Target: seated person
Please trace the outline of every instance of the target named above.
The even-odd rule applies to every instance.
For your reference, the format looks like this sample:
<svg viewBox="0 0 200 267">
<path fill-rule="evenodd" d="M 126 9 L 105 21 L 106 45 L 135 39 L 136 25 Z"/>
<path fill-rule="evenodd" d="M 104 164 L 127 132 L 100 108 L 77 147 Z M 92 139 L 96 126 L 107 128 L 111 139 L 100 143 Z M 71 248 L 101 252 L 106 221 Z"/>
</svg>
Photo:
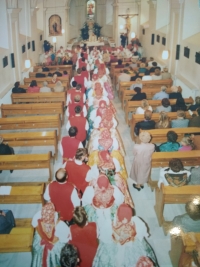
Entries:
<svg viewBox="0 0 200 267">
<path fill-rule="evenodd" d="M 138 72 L 133 70 L 132 75 L 133 75 L 134 72 L 134 76 L 132 76 L 131 77 L 130 81 L 136 81 L 139 77 L 141 79 Z"/>
<path fill-rule="evenodd" d="M 59 68 L 57 68 L 55 72 L 54 71 L 53 75 L 56 74 L 57 76 L 58 77 L 62 77 L 62 73 L 60 71 L 59 73 Z"/>
<path fill-rule="evenodd" d="M 156 67 L 157 68 L 161 69 L 161 68 L 157 66 L 157 62 L 153 61 L 155 62 L 152 62 L 152 66 L 154 66 L 150 68 L 149 73 L 151 73 L 155 72 Z"/>
<path fill-rule="evenodd" d="M 140 78 L 138 78 L 134 81 L 136 81 L 136 83 L 131 85 L 130 88 L 130 90 L 132 90 L 136 87 L 140 87 L 142 89 L 143 88 L 142 79 Z"/>
<path fill-rule="evenodd" d="M 196 111 L 199 107 L 200 109 L 200 96 L 197 96 L 195 99 L 195 104 L 191 105 L 189 108 L 189 110 L 194 111 Z"/>
<path fill-rule="evenodd" d="M 135 126 L 135 127 L 134 131 L 137 136 L 139 135 L 140 129 L 145 130 L 155 129 L 155 122 L 156 121 L 152 120 L 151 121 L 152 113 L 150 110 L 146 110 L 144 113 L 144 120 L 136 123 Z"/>
<path fill-rule="evenodd" d="M 118 63 L 119 64 L 115 65 L 115 68 L 124 68 L 124 64 L 122 64 L 122 60 L 120 59 L 119 58 Z"/>
<path fill-rule="evenodd" d="M 191 171 L 191 179 L 189 183 L 187 184 L 192 185 L 200 185 L 200 166 L 194 166 L 196 167 L 192 167 L 190 171 Z"/>
<path fill-rule="evenodd" d="M 161 74 L 161 70 L 157 67 L 156 66 L 154 73 L 154 75 L 152 75 L 152 80 L 161 80 L 162 78 Z"/>
<path fill-rule="evenodd" d="M 151 56 L 149 62 L 148 60 L 148 65 L 149 67 L 153 67 L 152 63 L 154 62 L 154 58 L 152 57 Z"/>
<path fill-rule="evenodd" d="M 167 98 L 163 98 L 161 102 L 163 104 L 160 106 L 156 107 L 156 108 L 155 112 L 158 113 L 162 112 L 160 111 L 171 112 L 171 108 L 169 99 Z"/>
<path fill-rule="evenodd" d="M 46 74 L 45 73 L 41 73 L 43 72 L 42 68 L 39 68 L 35 76 L 36 78 L 45 77 L 46 77 Z"/>
<path fill-rule="evenodd" d="M 132 62 L 130 65 L 130 67 L 135 68 L 137 68 L 137 63 L 135 62 L 137 62 L 135 58 L 131 58 L 131 62 Z"/>
<path fill-rule="evenodd" d="M 152 100 L 162 100 L 164 98 L 169 98 L 169 96 L 166 92 L 167 88 L 166 86 L 161 86 L 161 91 L 157 93 L 153 96 Z"/>
<path fill-rule="evenodd" d="M 51 88 L 48 87 L 48 82 L 44 81 L 43 83 L 43 87 L 40 88 L 40 92 L 44 93 L 49 92 L 51 92 Z"/>
<path fill-rule="evenodd" d="M 196 135 L 192 135 L 190 136 L 192 140 L 192 141 L 194 144 L 195 150 L 200 150 L 200 135 L 198 134 Z"/>
<path fill-rule="evenodd" d="M 142 77 L 142 81 L 149 81 L 153 80 L 151 75 L 147 74 L 146 76 L 146 74 Z"/>
<path fill-rule="evenodd" d="M 62 248 L 60 256 L 60 266 L 63 267 L 74 267 L 78 266 L 79 261 L 79 257 L 77 248 L 71 244 L 68 244 L 68 243 Z"/>
<path fill-rule="evenodd" d="M 177 97 L 176 104 L 171 106 L 172 110 L 172 112 L 177 112 L 175 111 L 181 110 L 186 111 L 187 109 L 187 107 L 183 98 L 181 97 L 179 97 L 178 99 Z"/>
<path fill-rule="evenodd" d="M 171 128 L 171 123 L 168 116 L 166 112 L 162 111 L 160 112 L 159 121 L 156 123 L 155 128 L 158 129 L 162 129 Z"/>
<path fill-rule="evenodd" d="M 62 82 L 61 81 L 57 81 L 53 89 L 54 92 L 64 92 L 64 87 L 62 86 Z"/>
<path fill-rule="evenodd" d="M 174 86 L 172 86 L 171 89 L 171 93 L 169 93 L 169 99 L 175 99 L 182 98 L 182 96 L 181 92 L 178 91 L 180 91 L 180 87 Z"/>
<path fill-rule="evenodd" d="M 180 227 L 183 232 L 200 232 L 200 200 L 198 203 L 194 203 L 194 201 L 189 201 L 191 202 L 187 202 L 185 206 L 186 213 L 182 215 L 177 216 L 173 219 L 172 224 L 175 227 Z"/>
<path fill-rule="evenodd" d="M 166 186 L 170 185 L 171 186 L 176 187 L 180 187 L 185 185 L 189 182 L 191 173 L 187 170 L 185 169 L 181 160 L 177 158 L 174 158 L 169 161 L 169 167 L 163 168 L 161 168 L 159 175 L 158 187 L 160 187 L 161 183 L 162 183 Z"/>
<path fill-rule="evenodd" d="M 15 220 L 13 214 L 11 210 L 0 210 L 0 234 L 9 234 L 11 231 L 14 226 L 15 228 Z"/>
<path fill-rule="evenodd" d="M 166 66 L 164 69 L 163 67 L 163 72 L 161 73 L 162 79 L 163 80 L 167 79 L 171 79 L 171 73 L 168 72 L 168 68 Z"/>
<path fill-rule="evenodd" d="M 22 88 L 18 87 L 20 86 L 20 82 L 15 82 L 14 86 L 12 90 L 12 93 L 26 93 L 26 90 Z"/>
<path fill-rule="evenodd" d="M 141 88 L 139 87 L 135 87 L 134 90 L 136 93 L 131 99 L 131 101 L 137 101 L 142 100 L 147 98 L 146 95 L 146 93 L 141 93 Z"/>
<path fill-rule="evenodd" d="M 47 76 L 48 77 L 53 77 L 53 74 L 49 72 Z"/>
<path fill-rule="evenodd" d="M 146 110 L 147 111 L 148 110 L 152 112 L 152 107 L 149 105 L 147 100 L 145 99 L 144 98 L 141 102 L 141 107 L 138 107 L 136 110 L 135 114 L 144 114 Z"/>
<path fill-rule="evenodd" d="M 146 67 L 145 63 L 140 63 L 139 73 L 145 73 L 147 69 L 146 69 L 145 65 Z"/>
<path fill-rule="evenodd" d="M 32 80 L 32 81 L 30 85 L 27 90 L 27 93 L 39 93 L 40 91 L 40 87 L 37 86 L 37 84 L 36 80 Z"/>
<path fill-rule="evenodd" d="M 192 118 L 190 119 L 189 124 L 188 126 L 191 127 L 200 127 L 200 109 L 199 107 L 196 111 L 197 115 L 196 114 L 192 114 Z M 192 112 L 193 111 L 189 111 L 190 115 Z"/>
<path fill-rule="evenodd" d="M 14 153 L 14 149 L 7 144 L 4 144 L 3 142 L 3 138 L 4 137 L 0 136 L 0 155 L 13 155 Z M 10 170 L 10 173 L 14 172 L 12 171 L 14 170 Z M 0 170 L 0 173 L 2 173 L 2 170 Z"/>
<path fill-rule="evenodd" d="M 171 123 L 172 128 L 183 128 L 188 127 L 189 121 L 189 119 L 185 119 L 185 112 L 181 110 L 178 110 L 177 113 L 177 118 L 176 120 L 172 120 Z"/>
<path fill-rule="evenodd" d="M 63 77 L 68 77 L 68 73 L 65 69 L 63 72 Z"/>
<path fill-rule="evenodd" d="M 178 150 L 180 146 L 181 145 L 177 142 L 178 136 L 174 131 L 169 131 L 167 134 L 167 142 L 163 143 L 159 146 L 159 151 L 163 152 L 167 152 L 178 151 Z"/>
<path fill-rule="evenodd" d="M 185 138 L 184 136 L 180 142 L 180 146 L 181 145 L 179 149 L 179 151 L 190 151 L 194 149 L 194 145 L 191 138 L 187 136 L 185 136 Z"/>
</svg>

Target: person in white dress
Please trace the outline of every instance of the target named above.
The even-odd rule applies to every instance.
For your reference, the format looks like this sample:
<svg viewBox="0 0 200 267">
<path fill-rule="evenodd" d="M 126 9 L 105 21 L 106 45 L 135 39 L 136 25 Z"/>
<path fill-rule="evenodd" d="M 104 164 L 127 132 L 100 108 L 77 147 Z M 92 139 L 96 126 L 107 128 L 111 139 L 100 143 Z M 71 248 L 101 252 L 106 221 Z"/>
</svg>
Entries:
<svg viewBox="0 0 200 267">
<path fill-rule="evenodd" d="M 144 114 L 146 110 L 152 111 L 153 110 L 152 107 L 151 107 L 146 99 L 143 99 L 141 102 L 141 107 L 138 107 L 136 110 L 135 114 Z"/>
</svg>

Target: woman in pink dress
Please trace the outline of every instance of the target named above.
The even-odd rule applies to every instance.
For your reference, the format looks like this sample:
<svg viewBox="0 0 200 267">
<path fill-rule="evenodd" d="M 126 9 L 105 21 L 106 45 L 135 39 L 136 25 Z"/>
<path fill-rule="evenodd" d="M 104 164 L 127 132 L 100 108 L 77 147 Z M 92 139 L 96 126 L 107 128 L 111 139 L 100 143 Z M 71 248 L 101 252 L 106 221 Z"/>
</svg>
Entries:
<svg viewBox="0 0 200 267">
<path fill-rule="evenodd" d="M 131 170 L 130 174 L 130 178 L 134 181 L 133 187 L 137 190 L 139 191 L 144 188 L 144 183 L 147 183 L 151 169 L 151 157 L 155 149 L 155 145 L 150 143 L 149 143 L 151 139 L 151 135 L 148 132 L 144 131 L 139 134 L 139 138 L 141 142 L 141 144 L 135 144 L 133 151 L 134 159 Z"/>
<path fill-rule="evenodd" d="M 178 151 L 190 151 L 194 149 L 194 145 L 191 138 L 189 137 L 183 137 L 183 138 L 180 143 L 181 145 L 181 146 Z"/>
<path fill-rule="evenodd" d="M 40 87 L 37 86 L 37 84 L 36 80 L 32 80 L 32 81 L 30 85 L 27 90 L 27 93 L 39 93 L 40 91 Z"/>
</svg>

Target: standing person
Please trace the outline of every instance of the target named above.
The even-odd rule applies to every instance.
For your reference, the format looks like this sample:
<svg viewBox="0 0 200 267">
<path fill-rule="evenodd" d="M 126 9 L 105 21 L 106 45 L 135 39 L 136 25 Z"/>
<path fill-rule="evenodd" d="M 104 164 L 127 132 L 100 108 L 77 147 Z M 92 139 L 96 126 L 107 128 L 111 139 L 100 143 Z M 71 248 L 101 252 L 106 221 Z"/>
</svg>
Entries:
<svg viewBox="0 0 200 267">
<path fill-rule="evenodd" d="M 68 182 L 68 174 L 65 169 L 61 168 L 56 172 L 55 176 L 56 180 L 47 185 L 44 195 L 44 199 L 47 201 L 51 201 L 54 204 L 56 211 L 60 213 L 60 219 L 67 222 L 69 225 L 73 215 L 73 211 L 76 206 L 80 206 L 80 200 L 78 196 L 77 191 L 73 185 L 72 184 Z"/>
<path fill-rule="evenodd" d="M 59 216 L 54 207 L 53 203 L 49 202 L 44 207 L 43 205 L 42 210 L 38 211 L 34 216 L 32 220 L 32 226 L 36 229 L 35 234 L 33 239 L 32 254 L 32 260 L 31 267 L 40 267 L 38 266 L 47 267 L 51 267 L 60 266 L 60 254 L 63 246 L 69 241 L 70 233 L 69 228 L 63 221 L 59 220 Z"/>
<path fill-rule="evenodd" d="M 124 47 L 125 47 L 126 43 L 126 37 L 124 33 L 123 32 L 120 36 L 121 40 L 121 46 Z"/>
<path fill-rule="evenodd" d="M 76 84 L 81 84 L 81 89 L 84 94 L 87 86 L 87 79 L 83 76 L 81 74 L 82 71 L 79 67 L 77 70 L 77 75 L 74 76 L 71 80 L 70 84 L 72 87 L 72 82 L 75 81 L 78 83 Z"/>
<path fill-rule="evenodd" d="M 76 150 L 75 159 L 72 161 L 67 161 L 65 168 L 69 178 L 68 181 L 75 185 L 79 193 L 82 194 L 85 190 L 85 189 L 88 185 L 88 181 L 90 181 L 96 177 L 97 175 L 98 177 L 98 171 L 96 167 L 91 168 L 87 165 L 85 163 L 87 160 L 88 155 L 87 151 L 88 150 L 84 148 Z"/>
<path fill-rule="evenodd" d="M 147 183 L 149 176 L 151 168 L 151 157 L 155 149 L 155 148 L 154 144 L 150 144 L 151 136 L 148 132 L 144 131 L 139 134 L 139 138 L 141 142 L 141 144 L 135 144 L 133 151 L 134 159 L 131 170 L 130 174 L 130 178 L 134 181 L 133 187 L 137 190 L 139 191 L 144 188 L 144 183 Z"/>
<path fill-rule="evenodd" d="M 78 148 L 83 148 L 83 146 L 80 140 L 76 139 L 76 137 L 78 130 L 76 127 L 70 127 L 68 132 L 69 136 L 64 136 L 61 141 L 59 147 L 60 152 L 63 158 L 63 160 L 64 162 L 69 160 L 73 160 L 75 156 L 76 152 Z"/>
<path fill-rule="evenodd" d="M 87 131 L 89 128 L 88 122 L 86 118 L 81 116 L 82 109 L 81 106 L 76 106 L 75 109 L 75 116 L 70 118 L 69 119 L 67 123 L 66 129 L 69 130 L 70 127 L 73 126 L 77 127 L 78 131 L 77 135 L 77 139 L 81 141 L 84 147 L 85 147 L 86 143 L 86 137 Z"/>
<path fill-rule="evenodd" d="M 73 220 L 75 224 L 70 227 L 71 234 L 71 238 L 70 243 L 76 246 L 78 250 L 80 259 L 79 267 L 88 267 L 92 266 L 93 260 L 95 256 L 98 247 L 97 236 L 97 227 L 95 222 L 87 222 L 87 214 L 84 208 L 82 207 L 76 207 L 73 214 Z"/>
</svg>

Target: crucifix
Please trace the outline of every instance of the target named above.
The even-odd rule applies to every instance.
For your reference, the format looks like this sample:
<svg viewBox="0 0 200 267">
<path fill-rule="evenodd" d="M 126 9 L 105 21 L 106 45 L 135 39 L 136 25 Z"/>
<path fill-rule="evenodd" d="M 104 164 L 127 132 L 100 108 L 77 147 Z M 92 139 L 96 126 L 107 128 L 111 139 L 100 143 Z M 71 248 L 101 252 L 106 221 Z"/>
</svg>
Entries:
<svg viewBox="0 0 200 267">
<path fill-rule="evenodd" d="M 126 21 L 126 23 L 125 27 L 127 31 L 127 38 L 128 40 L 128 36 L 130 32 L 131 28 L 131 18 L 135 17 L 133 16 L 138 16 L 138 14 L 129 14 L 125 15 L 117 15 L 125 19 Z"/>
</svg>

